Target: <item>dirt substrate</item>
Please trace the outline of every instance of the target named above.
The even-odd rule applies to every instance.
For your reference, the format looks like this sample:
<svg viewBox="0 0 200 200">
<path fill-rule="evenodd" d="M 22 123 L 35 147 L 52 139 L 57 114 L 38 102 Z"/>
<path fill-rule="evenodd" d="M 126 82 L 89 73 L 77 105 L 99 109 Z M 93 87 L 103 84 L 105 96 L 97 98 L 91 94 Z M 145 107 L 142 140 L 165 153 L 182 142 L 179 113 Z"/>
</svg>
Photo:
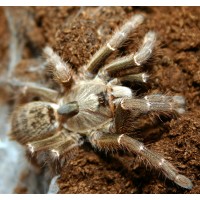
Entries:
<svg viewBox="0 0 200 200">
<path fill-rule="evenodd" d="M 14 72 L 15 76 L 28 80 L 34 80 L 56 88 L 52 81 L 42 73 L 36 72 L 31 72 L 27 70 L 31 64 L 37 62 L 36 59 L 41 55 L 42 49 L 45 45 L 49 45 L 53 47 L 65 61 L 69 62 L 74 70 L 75 70 L 87 63 L 90 58 L 118 27 L 134 14 L 141 13 L 146 16 L 146 21 L 133 36 L 128 44 L 112 55 L 107 61 L 108 62 L 113 59 L 118 55 L 123 55 L 136 51 L 141 42 L 141 39 L 148 30 L 154 30 L 158 35 L 158 45 L 152 60 L 144 66 L 144 70 L 152 74 L 148 85 L 139 90 L 140 86 L 134 86 L 138 95 L 143 92 L 150 93 L 174 94 L 185 96 L 187 103 L 187 111 L 179 117 L 171 120 L 167 117 L 163 117 L 155 122 L 147 126 L 145 122 L 137 131 L 135 137 L 142 141 L 150 148 L 160 153 L 177 167 L 181 174 L 185 175 L 191 179 L 194 185 L 192 190 L 183 189 L 164 177 L 159 171 L 150 168 L 139 161 L 135 155 L 129 155 L 123 152 L 108 154 L 95 150 L 87 143 L 78 150 L 76 154 L 61 171 L 61 176 L 58 181 L 60 188 L 60 193 L 200 193 L 200 72 L 200 8 L 196 7 L 102 7 L 98 8 L 94 7 L 86 8 L 72 7 L 47 7 L 17 8 L 8 8 L 14 17 L 20 27 L 20 33 L 18 29 L 20 37 L 19 41 L 24 43 L 21 59 Z M 0 27 L 1 40 L 0 51 L 3 56 L 0 72 L 4 72 L 9 62 L 9 45 L 8 41 L 9 33 L 3 9 L 0 9 Z"/>
</svg>

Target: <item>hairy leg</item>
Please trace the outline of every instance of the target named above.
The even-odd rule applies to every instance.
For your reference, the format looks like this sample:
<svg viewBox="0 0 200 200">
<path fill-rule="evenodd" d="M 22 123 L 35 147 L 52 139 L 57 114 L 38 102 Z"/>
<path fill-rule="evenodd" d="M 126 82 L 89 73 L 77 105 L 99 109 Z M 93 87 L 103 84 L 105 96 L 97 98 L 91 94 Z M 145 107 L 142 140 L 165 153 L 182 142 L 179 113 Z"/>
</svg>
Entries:
<svg viewBox="0 0 200 200">
<path fill-rule="evenodd" d="M 125 56 L 117 59 L 107 65 L 99 72 L 99 76 L 102 77 L 107 80 L 111 78 L 112 77 L 118 77 L 126 75 L 130 71 L 130 67 L 136 66 L 140 66 L 147 62 L 148 60 L 152 55 L 153 50 L 155 46 L 156 39 L 156 35 L 155 32 L 151 31 L 150 31 L 145 35 L 142 46 L 140 48 L 136 53 Z"/>
<path fill-rule="evenodd" d="M 103 47 L 99 49 L 91 59 L 89 63 L 86 68 L 87 74 L 89 77 L 93 77 L 98 71 L 100 66 L 105 59 L 113 52 L 118 48 L 122 46 L 122 45 L 127 39 L 131 32 L 133 32 L 144 20 L 144 16 L 139 14 L 134 16 L 121 27 L 111 38 Z"/>
<path fill-rule="evenodd" d="M 28 148 L 28 153 L 32 156 L 37 158 L 39 164 L 43 164 L 46 163 L 49 167 L 50 171 L 53 173 L 59 174 L 61 170 L 63 165 L 71 159 L 77 152 L 78 147 L 82 145 L 83 141 L 81 136 L 75 133 L 71 133 L 64 129 L 61 130 L 56 132 L 55 134 L 44 139 L 33 141 L 26 144 Z"/>
<path fill-rule="evenodd" d="M 138 110 L 142 113 L 146 113 L 150 111 L 167 112 L 176 112 L 180 114 L 184 113 L 185 110 L 184 109 L 185 101 L 183 97 L 181 96 L 168 96 L 157 94 L 155 95 L 148 95 L 141 99 L 133 99 L 129 98 L 129 99 L 126 98 L 121 101 L 120 104 L 122 108 L 122 109 L 127 110 L 134 110 L 134 109 Z"/>
<path fill-rule="evenodd" d="M 44 49 L 44 53 L 46 57 L 47 62 L 50 66 L 50 71 L 52 71 L 53 75 L 55 81 L 62 86 L 66 86 L 71 82 L 72 78 L 72 70 L 69 64 L 68 64 L 62 60 L 60 56 L 56 53 L 55 53 L 51 47 L 45 47 Z"/>
<path fill-rule="evenodd" d="M 97 148 L 100 149 L 104 150 L 117 149 L 115 150 L 121 149 L 125 149 L 132 153 L 139 155 L 142 159 L 146 161 L 149 165 L 154 167 L 163 172 L 164 175 L 168 178 L 173 181 L 180 186 L 187 189 L 191 189 L 193 186 L 190 180 L 186 177 L 178 173 L 178 171 L 172 164 L 167 161 L 161 156 L 145 147 L 144 144 L 124 134 L 118 135 L 120 134 L 112 134 L 93 132 L 90 137 L 89 139 L 92 145 Z"/>
<path fill-rule="evenodd" d="M 60 131 L 59 131 L 53 135 L 47 138 L 40 140 L 27 143 L 28 149 L 29 149 L 31 153 L 35 153 L 43 151 L 49 151 L 50 155 L 53 157 L 58 159 L 60 156 L 66 154 L 70 151 L 76 147 L 80 146 L 82 143 L 81 136 L 75 133 L 70 133 L 66 130 L 64 129 Z"/>
<path fill-rule="evenodd" d="M 7 85 L 11 87 L 13 91 L 19 88 L 22 91 L 23 95 L 27 95 L 25 96 L 31 95 L 35 95 L 41 98 L 45 101 L 56 102 L 58 97 L 58 92 L 56 90 L 50 89 L 46 87 L 45 87 L 33 82 L 24 82 L 17 79 L 13 79 L 9 80 L 1 79 L 0 81 L 0 85 Z"/>
</svg>

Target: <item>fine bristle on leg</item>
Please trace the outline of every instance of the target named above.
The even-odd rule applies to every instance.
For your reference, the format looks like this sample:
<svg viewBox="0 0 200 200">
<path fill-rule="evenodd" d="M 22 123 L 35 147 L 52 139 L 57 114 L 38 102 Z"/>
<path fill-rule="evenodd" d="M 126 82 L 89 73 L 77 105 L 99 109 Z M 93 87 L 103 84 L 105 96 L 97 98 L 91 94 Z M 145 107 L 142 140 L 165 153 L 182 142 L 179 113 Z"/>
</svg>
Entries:
<svg viewBox="0 0 200 200">
<path fill-rule="evenodd" d="M 131 32 L 133 32 L 144 20 L 144 16 L 139 14 L 138 14 L 134 16 L 121 27 L 111 38 L 105 45 L 96 52 L 87 66 L 87 71 L 91 76 L 96 74 L 97 73 L 99 68 L 102 63 L 107 57 L 124 43 L 127 39 Z"/>
</svg>

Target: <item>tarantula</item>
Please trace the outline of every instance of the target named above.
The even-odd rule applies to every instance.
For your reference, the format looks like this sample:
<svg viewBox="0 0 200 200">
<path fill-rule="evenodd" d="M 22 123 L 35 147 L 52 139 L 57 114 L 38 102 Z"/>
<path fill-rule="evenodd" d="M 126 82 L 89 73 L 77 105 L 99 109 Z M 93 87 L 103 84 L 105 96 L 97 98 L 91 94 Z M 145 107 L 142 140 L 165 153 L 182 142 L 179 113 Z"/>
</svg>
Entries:
<svg viewBox="0 0 200 200">
<path fill-rule="evenodd" d="M 12 124 L 11 137 L 27 147 L 31 153 L 45 152 L 53 159 L 59 159 L 83 143 L 83 138 L 86 138 L 95 148 L 108 151 L 112 149 L 118 150 L 123 149 L 138 155 L 149 164 L 154 167 L 163 172 L 165 176 L 183 188 L 192 189 L 192 182 L 186 177 L 178 173 L 178 170 L 170 163 L 161 156 L 145 147 L 144 144 L 135 139 L 129 137 L 126 131 L 127 126 L 133 129 L 134 120 L 138 118 L 141 114 L 145 114 L 153 111 L 159 113 L 170 113 L 175 112 L 181 114 L 184 112 L 185 99 L 181 96 L 168 96 L 159 94 L 153 95 L 147 95 L 142 98 L 138 98 L 129 87 L 122 85 L 126 81 L 132 82 L 137 81 L 143 83 L 147 82 L 148 76 L 146 73 L 133 73 L 131 69 L 141 66 L 151 57 L 156 41 L 156 34 L 152 31 L 147 32 L 144 38 L 143 43 L 136 53 L 121 57 L 102 67 L 104 62 L 116 49 L 121 47 L 130 35 L 144 20 L 144 15 L 137 14 L 131 18 L 112 36 L 110 40 L 95 53 L 88 64 L 82 67 L 77 73 L 73 73 L 71 67 L 61 59 L 59 55 L 53 51 L 51 47 L 46 47 L 44 51 L 47 61 L 51 69 L 54 79 L 61 86 L 61 91 L 58 91 L 40 86 L 34 83 L 27 83 L 18 82 L 17 84 L 23 87 L 24 94 L 36 94 L 41 97 L 44 101 L 33 101 L 18 107 L 12 115 L 11 122 Z M 129 113 L 128 120 L 126 114 Z"/>
</svg>

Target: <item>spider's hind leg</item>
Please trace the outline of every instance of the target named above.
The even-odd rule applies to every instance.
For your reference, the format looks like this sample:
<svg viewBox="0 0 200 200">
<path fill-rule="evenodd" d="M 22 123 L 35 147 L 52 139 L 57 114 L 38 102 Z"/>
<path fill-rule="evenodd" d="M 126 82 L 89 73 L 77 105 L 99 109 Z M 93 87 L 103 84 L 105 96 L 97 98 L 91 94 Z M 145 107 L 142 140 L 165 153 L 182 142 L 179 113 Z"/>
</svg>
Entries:
<svg viewBox="0 0 200 200">
<path fill-rule="evenodd" d="M 88 65 L 86 67 L 86 76 L 91 77 L 95 76 L 98 71 L 100 67 L 108 56 L 118 48 L 122 46 L 122 45 L 127 39 L 131 32 L 133 32 L 144 20 L 144 16 L 139 14 L 138 14 L 134 16 L 121 27 L 119 31 L 117 31 L 105 45 L 97 51 L 90 61 Z"/>
<path fill-rule="evenodd" d="M 106 150 L 117 149 L 115 150 L 121 149 L 125 149 L 129 151 L 131 153 L 138 155 L 149 164 L 154 167 L 163 172 L 164 175 L 168 178 L 173 181 L 180 186 L 187 189 L 192 189 L 193 186 L 191 181 L 186 176 L 179 174 L 177 169 L 170 163 L 161 156 L 155 152 L 152 151 L 145 147 L 144 144 L 124 134 L 115 134 L 101 133 L 95 132 L 89 137 L 90 141 L 93 146 L 98 148 L 99 149 Z"/>
<path fill-rule="evenodd" d="M 40 166 L 45 164 L 46 165 L 47 165 L 50 170 L 51 173 L 56 174 L 60 174 L 62 168 L 65 163 L 72 159 L 77 152 L 78 147 L 82 145 L 83 141 L 80 135 L 79 135 L 75 133 L 70 133 L 66 130 L 64 129 L 60 131 L 59 131 L 52 136 L 49 137 L 42 140 L 39 140 L 27 143 L 28 150 L 27 152 L 31 157 L 32 158 L 37 158 L 38 163 Z"/>
<path fill-rule="evenodd" d="M 57 160 L 63 156 L 74 150 L 74 149 L 82 144 L 82 141 L 81 136 L 75 133 L 69 133 L 64 129 L 60 131 L 59 131 L 52 136 L 49 137 L 42 140 L 35 141 L 27 143 L 28 148 L 31 153 L 47 152 L 51 159 L 57 159 Z"/>
</svg>

